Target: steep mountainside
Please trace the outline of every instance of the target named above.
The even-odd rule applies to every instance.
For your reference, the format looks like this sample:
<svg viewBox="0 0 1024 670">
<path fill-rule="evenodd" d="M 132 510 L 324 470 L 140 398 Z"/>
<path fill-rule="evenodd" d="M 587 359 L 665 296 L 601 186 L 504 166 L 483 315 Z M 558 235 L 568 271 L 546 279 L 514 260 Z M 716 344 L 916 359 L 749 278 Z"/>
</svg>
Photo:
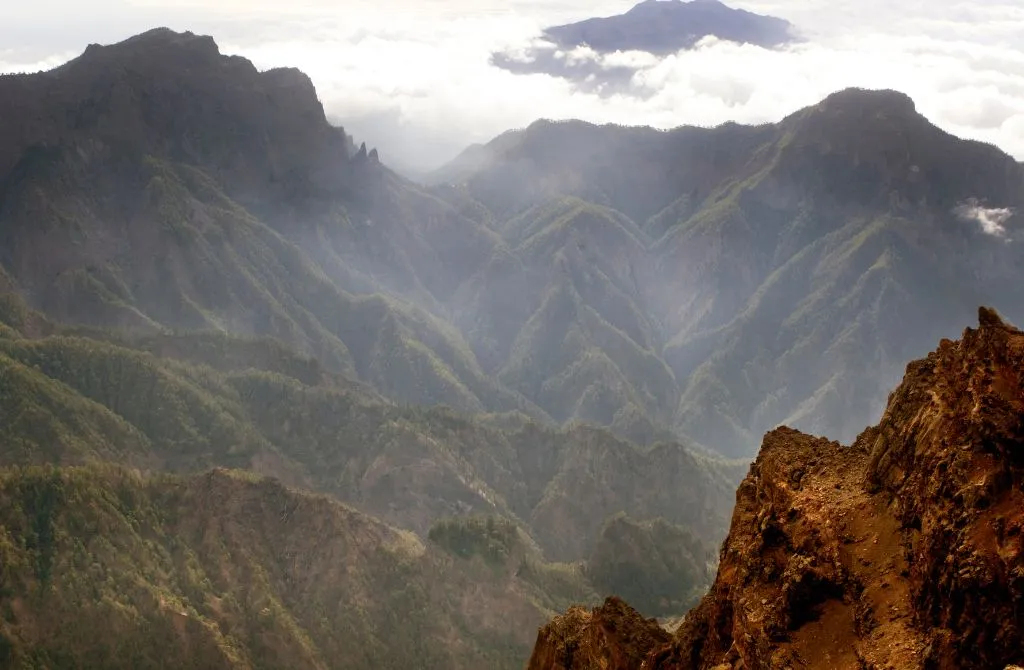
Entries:
<svg viewBox="0 0 1024 670">
<path fill-rule="evenodd" d="M 277 483 L 244 473 L 220 470 L 194 477 L 144 476 L 108 465 L 83 468 L 29 468 L 0 471 L 0 664 L 4 667 L 181 668 L 521 668 L 527 637 L 545 612 L 537 603 L 547 594 L 506 567 L 451 557 L 433 545 L 324 497 L 297 493 Z"/>
<path fill-rule="evenodd" d="M 760 455 L 739 490 L 730 534 L 722 549 L 716 583 L 700 605 L 688 615 L 669 644 L 660 644 L 650 624 L 624 608 L 605 628 L 618 629 L 616 638 L 594 638 L 594 625 L 577 627 L 569 640 L 585 647 L 579 657 L 644 657 L 643 668 L 1000 668 L 1024 661 L 1024 634 L 1020 614 L 1024 585 L 1024 333 L 1004 324 L 993 310 L 981 308 L 979 329 L 967 329 L 959 343 L 946 340 L 926 359 L 910 364 L 879 425 L 865 430 L 851 447 L 783 428 L 767 434 Z M 573 611 L 541 631 L 530 669 L 598 667 L 588 662 L 561 663 L 552 650 L 568 646 L 560 632 L 580 615 Z M 599 666 L 611 668 L 638 668 L 635 662 Z M 622 641 L 647 640 L 644 650 Z"/>
<path fill-rule="evenodd" d="M 426 189 L 399 178 L 327 120 L 309 79 L 295 70 L 258 71 L 245 59 L 222 56 L 210 38 L 158 29 L 113 46 L 92 46 L 80 57 L 48 73 L 0 76 L 0 261 L 8 287 L 55 320 L 156 333 L 169 329 L 274 337 L 392 400 L 417 405 L 445 404 L 465 412 L 521 412 L 540 420 L 593 422 L 644 444 L 681 435 L 729 455 L 749 456 L 761 433 L 783 422 L 848 439 L 882 407 L 895 364 L 921 354 L 921 343 L 952 334 L 975 303 L 988 301 L 1015 318 L 1024 316 L 1015 287 L 1022 270 L 1015 212 L 1024 204 L 1024 168 L 997 149 L 948 136 L 919 115 L 908 98 L 893 92 L 843 91 L 774 125 L 659 130 L 542 121 L 476 148 L 440 174 L 445 184 Z"/>
<path fill-rule="evenodd" d="M 662 426 L 670 402 L 669 427 L 726 453 L 750 453 L 755 436 L 783 422 L 849 439 L 884 405 L 885 392 L 897 382 L 894 367 L 923 353 L 922 343 L 952 335 L 978 302 L 992 302 L 1015 318 L 1024 315 L 1015 287 L 1022 271 L 1019 211 L 1024 202 L 1024 168 L 994 147 L 957 139 L 931 125 L 905 96 L 894 92 L 847 90 L 775 124 L 753 128 L 728 124 L 712 129 L 682 128 L 668 132 L 571 122 L 540 122 L 499 140 L 441 173 L 450 185 L 435 187 L 436 193 L 464 211 L 482 207 L 492 214 L 486 221 L 512 245 L 518 241 L 523 220 L 544 224 L 578 198 L 634 234 L 635 247 L 608 258 L 607 235 L 589 218 L 563 216 L 550 225 L 572 228 L 581 239 L 575 247 L 562 248 L 558 275 L 518 260 L 516 282 L 529 287 L 524 271 L 554 292 L 570 276 L 577 293 L 603 315 L 635 348 L 668 367 L 671 377 L 630 363 L 621 354 L 610 356 L 621 374 L 602 374 L 603 385 L 630 390 L 611 402 Z M 473 309 L 473 329 L 462 328 L 482 361 L 515 329 L 525 337 L 553 319 L 538 308 L 527 316 L 512 309 Z M 518 295 L 484 271 L 472 288 L 479 294 Z M 565 339 L 533 352 L 567 357 Z M 642 401 L 653 380 L 661 405 Z M 566 389 L 556 375 L 541 387 Z M 514 306 L 531 310 L 534 292 Z M 618 302 L 586 297 L 595 289 Z M 615 268 L 588 279 L 588 268 Z M 577 317 L 584 332 L 595 332 L 583 317 Z M 519 386 L 531 399 L 542 398 L 535 390 Z M 558 313 L 572 315 L 568 300 Z"/>
<path fill-rule="evenodd" d="M 670 442 L 643 449 L 595 428 L 551 429 L 518 414 L 465 417 L 445 408 L 398 407 L 273 340 L 201 333 L 143 335 L 54 324 L 8 294 L 0 316 L 0 476 L 0 529 L 0 608 L 9 613 L 0 629 L 0 659 L 46 665 L 156 666 L 172 657 L 178 665 L 214 667 L 407 667 L 413 657 L 418 667 L 520 667 L 527 657 L 533 628 L 569 604 L 598 601 L 597 589 L 613 589 L 636 558 L 604 519 L 623 510 L 650 529 L 650 546 L 690 550 L 687 559 L 667 563 L 676 587 L 666 604 L 676 612 L 710 584 L 707 545 L 724 533 L 728 503 L 741 467 Z M 108 594 L 103 606 L 120 613 L 114 628 L 92 629 L 77 607 L 84 593 Z M 292 581 L 315 580 L 335 609 L 293 598 Z M 258 479 L 264 475 L 359 508 L 360 512 Z M 348 537 L 345 558 L 315 541 L 325 532 Z M 222 492 L 224 499 L 175 497 L 180 488 Z M 634 574 L 630 583 L 654 593 L 666 575 L 652 573 L 653 582 Z M 112 463 L 176 476 L 128 474 L 102 465 Z M 300 545 L 292 554 L 278 555 L 282 532 Z M 393 557 L 389 537 L 418 549 Z M 252 593 L 251 574 L 278 575 Z M 206 529 L 201 536 L 185 535 L 180 518 Z M 245 468 L 245 473 L 208 475 L 209 468 Z M 227 548 L 194 544 L 213 542 L 231 529 Z M 402 636 L 385 633 L 402 616 Z M 281 516 L 271 528 L 262 506 Z M 300 522 L 289 510 L 297 504 L 307 512 Z M 38 572 L 54 573 L 53 589 Z M 331 651 L 339 643 L 350 650 L 340 656 Z M 345 576 L 327 564 L 346 564 Z"/>
<path fill-rule="evenodd" d="M 549 556 L 566 561 L 583 560 L 596 544 L 604 519 L 623 510 L 638 519 L 662 518 L 686 526 L 708 540 L 725 531 L 728 502 L 740 465 L 703 455 L 674 442 L 641 449 L 604 431 L 580 426 L 565 430 L 552 430 L 521 415 L 461 416 L 445 408 L 424 409 L 395 406 L 322 370 L 316 361 L 297 356 L 273 341 L 206 335 L 129 336 L 89 331 L 31 339 L 0 335 L 0 416 L 0 466 L 115 461 L 139 467 L 190 473 L 212 467 L 244 468 L 280 478 L 290 484 L 331 494 L 385 520 L 425 535 L 436 519 L 463 514 L 497 514 L 521 520 Z M 663 485 L 654 490 L 643 486 L 654 478 Z"/>
<path fill-rule="evenodd" d="M 394 398 L 413 404 L 443 403 L 468 411 L 517 409 L 543 418 L 544 413 L 526 400 L 497 386 L 481 369 L 455 330 L 427 312 L 382 296 L 355 297 L 388 288 L 426 307 L 437 302 L 432 292 L 449 294 L 462 266 L 471 271 L 495 236 L 392 175 L 363 150 L 353 154 L 342 130 L 329 126 L 309 78 L 294 70 L 257 71 L 247 60 L 222 56 L 211 38 L 156 30 L 114 46 L 91 46 L 82 56 L 51 72 L 0 77 L 0 264 L 29 303 L 58 320 L 155 332 L 163 328 L 215 330 L 276 337 L 318 358 L 331 369 L 355 376 Z"/>
<path fill-rule="evenodd" d="M 259 71 L 245 59 L 223 56 L 211 38 L 159 29 L 112 46 L 95 46 L 55 71 L 0 77 L 0 527 L 0 659 L 33 666 L 174 663 L 187 665 L 347 667 L 503 667 L 526 659 L 527 632 L 549 612 L 614 589 L 631 595 L 646 614 L 677 614 L 704 587 L 713 563 L 705 548 L 722 536 L 739 466 L 677 440 L 685 434 L 722 453 L 749 456 L 754 435 L 785 420 L 848 438 L 881 404 L 897 363 L 953 329 L 968 307 L 984 300 L 1019 317 L 1024 168 L 993 147 L 958 140 L 934 128 L 900 93 L 844 91 L 775 125 L 670 131 L 541 122 L 505 135 L 447 170 L 445 183 L 426 189 L 399 178 L 327 119 L 309 79 L 295 70 Z M 980 667 L 1020 640 L 1016 629 L 990 630 L 972 599 L 1019 592 L 1014 564 L 1000 574 L 988 537 L 927 536 L 935 527 L 963 531 L 973 508 L 936 505 L 941 520 L 905 501 L 894 517 L 916 557 L 933 545 L 978 547 L 979 569 L 1003 579 L 999 593 L 976 587 L 946 610 L 934 592 L 983 578 L 924 560 L 910 564 L 905 603 L 949 638 L 916 639 L 903 621 L 876 613 L 878 635 L 911 636 L 889 651 Z M 895 479 L 924 465 L 888 444 L 904 427 L 897 416 L 872 461 L 866 441 L 832 459 L 847 465 L 839 488 L 823 488 L 840 514 L 935 481 Z M 998 372 L 977 407 L 947 403 L 965 421 L 924 437 L 962 436 L 1010 474 L 989 476 L 981 505 L 1019 489 L 1015 458 L 986 426 L 992 393 L 1017 393 L 1013 374 Z M 718 585 L 666 652 L 717 660 L 723 590 L 739 559 L 726 550 Z M 822 568 L 800 562 L 788 574 L 818 595 L 873 598 L 853 589 L 871 565 Z M 581 616 L 568 630 L 628 641 L 632 653 L 664 636 L 609 628 L 618 615 L 645 622 L 614 600 L 604 616 Z M 781 430 L 753 472 L 798 466 L 812 440 Z M 982 350 L 1003 332 L 1012 364 L 1018 337 L 989 318 L 967 346 Z M 778 626 L 802 622 L 800 584 L 779 596 Z M 291 537 L 278 503 L 308 510 Z M 827 620 L 840 640 L 849 612 L 832 601 Z M 997 555 L 1020 535 L 1003 512 Z M 957 635 L 978 644 L 977 657 L 956 657 Z M 857 491 L 851 483 L 865 467 L 879 491 Z M 400 645 L 387 650 L 380 631 L 398 628 Z M 76 624 L 74 614 L 86 599 L 98 608 Z M 109 462 L 155 474 L 137 475 L 107 468 Z M 823 546 L 852 552 L 821 530 Z M 797 635 L 783 653 L 804 653 Z M 947 346 L 936 360 L 959 360 Z"/>
</svg>

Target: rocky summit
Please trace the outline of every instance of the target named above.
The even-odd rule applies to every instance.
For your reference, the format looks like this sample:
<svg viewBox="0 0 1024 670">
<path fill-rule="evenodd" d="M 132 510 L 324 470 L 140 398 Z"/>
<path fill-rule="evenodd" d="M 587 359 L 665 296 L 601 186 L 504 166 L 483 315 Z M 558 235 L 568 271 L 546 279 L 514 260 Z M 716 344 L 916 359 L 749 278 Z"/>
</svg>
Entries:
<svg viewBox="0 0 1024 670">
<path fill-rule="evenodd" d="M 670 642 L 671 636 L 653 619 L 646 619 L 618 597 L 609 597 L 602 606 L 590 610 L 580 607 L 571 608 L 567 613 L 539 631 L 537 643 L 529 664 L 529 669 L 538 668 L 557 670 L 581 669 L 596 670 L 607 668 L 633 668 L 640 664 L 651 647 Z"/>
<path fill-rule="evenodd" d="M 977 329 L 967 329 L 959 341 L 943 340 L 936 351 L 909 365 L 879 424 L 864 431 L 851 447 L 783 427 L 770 432 L 738 493 L 730 533 L 721 550 L 719 572 L 711 590 L 666 644 L 658 622 L 644 619 L 623 604 L 607 605 L 587 615 L 575 610 L 541 630 L 529 670 L 604 668 L 686 669 L 851 668 L 948 669 L 1001 668 L 1024 661 L 1024 627 L 1021 620 L 1024 581 L 1024 333 L 1008 325 L 991 309 L 981 308 Z"/>
</svg>

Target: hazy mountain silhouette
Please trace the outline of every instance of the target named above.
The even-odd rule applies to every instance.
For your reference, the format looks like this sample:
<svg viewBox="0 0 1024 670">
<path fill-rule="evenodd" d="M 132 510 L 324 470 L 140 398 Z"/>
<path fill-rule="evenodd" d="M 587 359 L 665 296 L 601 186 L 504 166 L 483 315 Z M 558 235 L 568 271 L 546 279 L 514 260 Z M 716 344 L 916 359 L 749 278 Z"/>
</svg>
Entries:
<svg viewBox="0 0 1024 670">
<path fill-rule="evenodd" d="M 403 667 L 415 659 L 427 667 L 521 667 L 535 626 L 553 610 L 625 587 L 652 613 L 686 606 L 711 573 L 706 548 L 723 536 L 734 487 L 745 465 L 712 454 L 751 456 L 762 432 L 784 421 L 849 440 L 880 411 L 903 366 L 985 301 L 1019 320 L 1024 167 L 996 148 L 944 134 L 918 113 L 909 97 L 890 91 L 844 90 L 773 125 L 663 130 L 541 121 L 473 148 L 421 187 L 392 173 L 374 150 L 328 123 L 309 78 L 294 70 L 259 71 L 245 59 L 222 56 L 212 39 L 160 29 L 85 54 L 52 72 L 0 77 L 0 563 L 0 659 L 14 663 L 159 665 L 163 660 L 213 666 Z M 82 600 L 101 603 L 80 617 Z"/>
<path fill-rule="evenodd" d="M 729 7 L 718 0 L 646 0 L 620 15 L 592 18 L 570 24 L 547 27 L 540 36 L 547 44 L 531 48 L 524 53 L 494 53 L 491 61 L 499 67 L 517 73 L 542 73 L 569 79 L 581 88 L 605 95 L 616 93 L 642 94 L 630 81 L 637 68 L 624 65 L 609 66 L 598 59 L 600 55 L 636 51 L 665 56 L 694 48 L 703 38 L 712 37 L 721 40 L 754 45 L 768 49 L 777 48 L 796 41 L 795 29 L 788 21 Z M 582 47 L 590 50 L 590 56 L 569 58 L 566 54 Z"/>
<path fill-rule="evenodd" d="M 209 667 L 522 667 L 536 626 L 570 602 L 598 600 L 587 562 L 616 563 L 622 545 L 601 541 L 604 520 L 622 511 L 689 547 L 696 559 L 725 531 L 728 503 L 742 466 L 673 440 L 642 447 L 595 427 L 554 425 L 549 413 L 515 390 L 482 365 L 455 324 L 456 295 L 508 245 L 473 211 L 461 212 L 381 166 L 377 153 L 328 124 L 308 78 L 293 70 L 258 71 L 244 59 L 222 57 L 212 39 L 158 29 L 110 47 L 91 46 L 79 59 L 48 73 L 0 77 L 0 601 L 0 666 L 34 663 L 138 668 L 175 664 Z M 707 585 L 709 573 L 679 572 L 679 599 Z M 583 417 L 548 393 L 563 419 Z M 648 422 L 636 425 L 647 437 L 672 435 Z M 598 424 L 609 404 L 585 406 Z"/>
<path fill-rule="evenodd" d="M 585 44 L 600 53 L 612 53 L 618 51 L 644 51 L 658 55 L 665 55 L 691 48 L 704 37 L 713 36 L 722 40 L 752 44 L 766 48 L 772 48 L 789 43 L 794 39 L 791 24 L 784 20 L 729 7 L 717 0 L 645 0 L 623 14 L 611 17 L 593 18 L 570 24 L 546 28 L 543 34 L 560 48 L 569 50 Z"/>
<path fill-rule="evenodd" d="M 0 259 L 12 284 L 36 307 L 59 320 L 143 330 L 210 329 L 278 338 L 390 398 L 418 404 L 443 403 L 464 411 L 522 411 L 540 420 L 588 420 L 643 442 L 684 434 L 730 454 L 750 454 L 762 431 L 784 421 L 849 437 L 881 404 L 899 366 L 929 340 L 946 334 L 982 296 L 1013 316 L 1018 305 L 1012 287 L 1020 269 L 1014 218 L 1004 218 L 999 236 L 977 218 L 1021 207 L 1022 166 L 993 147 L 959 140 L 933 127 L 901 93 L 849 90 L 773 125 L 659 130 L 542 121 L 477 148 L 438 174 L 446 184 L 426 190 L 396 176 L 327 121 L 309 80 L 294 70 L 259 72 L 243 59 L 222 57 L 209 38 L 155 31 L 112 47 L 90 47 L 82 57 L 52 72 L 0 79 L 5 126 L 0 136 Z"/>
<path fill-rule="evenodd" d="M 1021 271 L 1019 225 L 1013 215 L 1024 203 L 1022 166 L 994 147 L 958 139 L 937 129 L 916 111 L 910 98 L 894 92 L 847 90 L 775 124 L 749 128 L 730 123 L 713 129 L 681 128 L 673 131 L 541 121 L 474 152 L 474 160 L 461 159 L 440 174 L 450 184 L 435 191 L 463 209 L 483 205 L 495 221 L 547 221 L 541 213 L 567 207 L 565 198 L 576 198 L 632 234 L 633 251 L 606 254 L 608 236 L 592 218 L 557 218 L 553 230 L 575 229 L 581 243 L 561 253 L 551 268 L 578 267 L 577 291 L 620 296 L 620 307 L 603 311 L 615 330 L 668 365 L 675 389 L 672 427 L 719 449 L 748 451 L 758 435 L 782 422 L 848 439 L 882 407 L 904 361 L 920 353 L 924 343 L 950 334 L 983 297 L 1013 316 L 1023 309 L 1013 287 Z M 490 324 L 475 322 L 475 332 L 511 333 L 515 311 L 503 308 Z M 659 376 L 625 364 L 625 356 L 611 356 L 636 389 Z M 555 320 L 540 314 L 518 319 L 524 334 Z M 650 417 L 665 416 L 655 404 L 636 403 Z M 580 330 L 592 338 L 600 330 L 579 316 Z M 623 388 L 625 383 L 607 375 L 600 388 Z M 997 231 L 986 218 L 994 212 L 1005 220 Z M 575 313 L 566 306 L 555 311 L 563 321 Z M 662 403 L 674 392 L 663 389 L 656 394 Z M 478 293 L 488 280 L 486 275 L 472 285 Z M 572 339 L 554 339 L 560 352 Z M 602 267 L 601 279 L 584 279 Z M 556 274 L 544 282 L 554 291 Z M 487 335 L 487 346 L 501 339 Z M 494 227 L 505 236 L 506 223 Z"/>
</svg>

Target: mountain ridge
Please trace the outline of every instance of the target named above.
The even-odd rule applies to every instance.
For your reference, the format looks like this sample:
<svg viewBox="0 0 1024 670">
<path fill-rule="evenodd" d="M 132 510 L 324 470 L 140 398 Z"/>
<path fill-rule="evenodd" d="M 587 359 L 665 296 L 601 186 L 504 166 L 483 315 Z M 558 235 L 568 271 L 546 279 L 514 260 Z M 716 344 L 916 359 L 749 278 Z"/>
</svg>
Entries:
<svg viewBox="0 0 1024 670">
<path fill-rule="evenodd" d="M 507 580 L 468 562 L 454 561 L 408 532 L 397 530 L 324 496 L 302 494 L 248 473 L 218 470 L 188 478 L 142 475 L 110 465 L 63 469 L 30 468 L 0 473 L 4 605 L 6 613 L 0 628 L 0 658 L 11 665 L 65 663 L 128 668 L 166 667 L 168 663 L 210 668 L 275 667 L 429 667 L 516 667 L 507 650 L 516 647 L 515 630 L 499 630 L 494 620 L 463 618 L 457 607 L 429 584 L 473 581 L 483 571 L 491 580 L 478 579 L 476 597 L 521 624 L 541 615 L 524 592 L 509 598 Z M 464 636 L 458 646 L 445 642 L 453 635 Z"/>
<path fill-rule="evenodd" d="M 338 285 L 365 293 L 380 292 L 376 283 L 362 284 L 351 266 L 342 268 L 323 241 L 307 241 L 308 218 L 350 230 L 364 200 L 389 182 L 400 184 L 403 194 L 423 200 L 377 164 L 347 155 L 345 132 L 329 126 L 307 76 L 281 69 L 260 73 L 245 59 L 220 56 L 212 40 L 158 29 L 118 45 L 93 48 L 57 72 L 15 78 L 75 109 L 71 126 L 58 119 L 19 136 L 17 125 L 9 126 L 0 164 L 20 166 L 3 177 L 0 195 L 5 253 L 0 261 L 33 305 L 63 320 L 155 330 L 162 328 L 209 329 L 276 337 L 321 359 L 332 370 L 363 375 L 416 402 L 417 389 L 386 379 L 399 376 L 372 364 L 374 357 L 403 351 L 408 374 L 426 377 L 419 402 L 442 401 L 466 410 L 517 409 L 542 417 L 540 409 L 493 386 L 464 354 L 464 348 L 447 328 L 412 305 L 400 306 L 387 298 L 360 299 Z M 391 340 L 386 350 L 367 348 L 366 336 L 343 323 L 351 319 L 379 327 L 374 337 Z M 38 115 L 19 113 L 16 107 L 35 104 L 32 94 L 5 96 L 4 118 L 33 119 Z M 361 194 L 349 208 L 323 213 L 325 202 L 352 197 Z M 256 128 L 235 127 L 220 134 L 217 124 L 236 117 Z M 266 138 L 262 146 L 249 145 L 247 133 Z M 190 63 L 197 59 L 203 76 L 196 80 Z M 430 295 L 420 280 L 415 296 Z M 274 217 L 274 228 L 253 214 Z M 207 134 L 190 138 L 193 126 Z M 75 223 L 66 222 L 66 211 L 74 212 Z M 337 315 L 356 314 L 361 316 L 343 321 Z M 371 364 L 357 371 L 354 360 Z M 37 188 L 53 197 L 40 200 Z"/>
<path fill-rule="evenodd" d="M 119 658 L 115 640 L 90 627 L 80 636 L 98 647 L 75 647 L 59 635 L 81 595 L 106 589 L 102 565 L 121 565 L 137 588 L 116 589 L 115 602 L 153 617 L 173 653 L 183 625 L 203 659 L 244 667 L 250 639 L 269 640 L 252 658 L 280 666 L 291 655 L 314 667 L 424 661 L 436 667 L 515 665 L 525 657 L 536 620 L 577 601 L 596 603 L 599 590 L 625 589 L 647 613 L 677 614 L 711 578 L 706 546 L 721 537 L 742 464 L 715 454 L 749 457 L 755 436 L 786 422 L 828 429 L 848 442 L 883 406 L 896 368 L 960 324 L 964 311 L 984 301 L 1017 318 L 1024 167 L 1001 152 L 939 132 L 900 94 L 846 91 L 777 124 L 668 131 L 544 122 L 509 135 L 447 172 L 446 185 L 420 186 L 393 174 L 373 151 L 329 124 L 309 78 L 291 69 L 260 72 L 246 59 L 223 56 L 211 38 L 158 30 L 110 47 L 96 47 L 54 72 L 0 78 L 0 135 L 0 476 L 10 492 L 5 526 L 18 529 L 1 547 L 21 590 L 0 592 L 4 632 L 56 611 L 43 664 Z M 282 519 L 271 508 L 279 498 L 320 510 L 304 519 L 307 539 L 324 529 L 344 536 L 356 515 L 370 532 L 351 585 L 313 548 L 273 554 Z M 182 530 L 146 510 L 206 482 L 240 504 L 228 520 L 200 494 L 173 504 L 193 524 Z M 262 583 L 262 593 L 240 593 L 246 573 L 282 575 L 334 600 L 314 612 L 286 599 L 288 588 Z M 416 533 L 429 561 L 401 560 L 405 585 L 374 571 L 394 564 L 379 539 Z M 28 659 L 40 642 L 31 624 L 0 639 L 0 653 Z M 802 622 L 803 586 L 785 592 L 772 631 Z M 346 657 L 325 631 L 348 620 L 363 658 Z M 949 631 L 963 624 L 925 589 L 918 597 Z M 409 609 L 421 624 L 388 646 L 381 631 L 404 625 L 393 613 Z M 803 459 L 805 440 L 779 428 L 771 437 Z M 835 573 L 796 566 L 790 576 L 835 585 Z M 52 575 L 67 576 L 51 600 L 31 598 Z M 183 583 L 206 610 L 184 622 Z M 124 659 L 142 664 L 160 661 L 140 643 Z M 878 458 L 895 473 L 908 456 L 898 448 Z M 230 526 L 233 549 L 209 546 L 210 537 Z M 362 586 L 388 595 L 377 603 L 343 589 Z M 104 469 L 110 461 L 151 472 L 145 476 Z M 217 565 L 242 571 L 214 587 Z M 768 470 L 794 465 L 769 448 Z M 978 382 L 1012 389 L 1012 374 Z M 603 622 L 630 611 L 612 600 Z M 515 631 L 504 629 L 503 607 L 514 610 Z M 986 311 L 983 331 L 1003 332 Z M 103 542 L 130 545 L 121 558 Z M 459 588 L 442 591 L 449 568 Z M 270 639 L 252 632 L 271 623 Z"/>
<path fill-rule="evenodd" d="M 463 417 L 447 408 L 398 407 L 270 340 L 202 334 L 135 335 L 51 324 L 55 331 L 30 340 L 0 327 L 0 576 L 0 661 L 97 664 L 107 667 L 162 667 L 168 658 L 205 667 L 389 667 L 519 667 L 529 651 L 528 631 L 568 603 L 597 600 L 587 564 L 604 564 L 601 579 L 613 579 L 621 545 L 600 539 L 602 519 L 580 503 L 600 499 L 645 521 L 664 517 L 686 527 L 676 532 L 700 558 L 706 539 L 721 534 L 725 506 L 741 466 L 666 443 L 645 451 L 596 428 L 572 427 L 557 431 L 517 414 Z M 323 595 L 341 587 L 330 606 L 291 599 L 293 585 L 251 579 L 281 570 Z M 375 532 L 418 547 L 411 559 L 397 557 L 402 590 L 378 572 L 396 558 Z M 81 617 L 83 597 L 138 616 L 96 614 L 113 627 L 94 630 Z M 689 604 L 710 576 L 689 569 L 671 597 Z M 495 556 L 491 539 L 476 537 L 476 518 L 515 532 Z M 437 528 L 454 528 L 468 538 L 469 552 L 434 540 Z M 331 538 L 341 534 L 354 549 L 340 577 Z M 636 491 L 633 471 L 660 473 L 664 489 Z M 284 536 L 306 546 L 284 556 L 273 554 Z M 353 515 L 374 532 L 355 531 L 346 519 Z M 328 651 L 339 642 L 353 647 L 345 656 Z M 403 634 L 388 632 L 402 611 Z M 175 498 L 181 489 L 203 494 L 196 498 Z M 118 587 L 101 570 L 121 574 Z M 684 491 L 688 507 L 675 505 Z"/>
<path fill-rule="evenodd" d="M 502 136 L 467 163 L 442 173 L 449 185 L 421 187 L 396 176 L 328 123 L 308 77 L 286 69 L 260 73 L 244 59 L 221 56 L 212 40 L 158 30 L 112 47 L 96 47 L 57 71 L 3 80 L 12 91 L 2 112 L 18 121 L 0 133 L 0 165 L 19 165 L 0 180 L 0 261 L 16 291 L 56 320 L 147 330 L 210 330 L 277 338 L 397 402 L 450 405 L 464 412 L 520 411 L 540 420 L 594 422 L 642 444 L 679 435 L 730 456 L 750 455 L 758 435 L 783 421 L 849 438 L 877 410 L 894 379 L 887 367 L 921 354 L 913 343 L 943 337 L 981 299 L 1017 317 L 1007 289 L 1018 271 L 1012 248 L 1024 169 L 1003 153 L 938 131 L 899 93 L 846 90 L 775 124 L 665 130 L 544 122 Z M 988 209 L 1010 212 L 1001 249 L 995 236 L 978 233 Z M 264 142 L 240 143 L 241 130 L 217 131 L 234 114 Z M 63 113 L 18 114 L 53 98 Z M 903 314 L 912 315 L 914 333 L 885 325 Z M 939 294 L 953 297 L 955 316 L 940 306 Z"/>
<path fill-rule="evenodd" d="M 869 374 L 921 354 L 911 343 L 953 335 L 955 325 L 935 286 L 954 299 L 959 320 L 983 297 L 1012 312 L 1017 303 L 1007 291 L 1017 270 L 1012 232 L 999 240 L 978 226 L 988 207 L 1011 216 L 1021 210 L 1024 174 L 1021 164 L 992 146 L 958 139 L 933 127 L 903 93 L 848 89 L 776 123 L 757 127 L 725 125 L 712 129 L 681 128 L 669 131 L 569 122 L 538 122 L 512 136 L 503 136 L 484 162 L 459 175 L 453 168 L 442 174 L 457 186 L 439 188 L 454 204 L 474 198 L 507 218 L 563 197 L 579 197 L 632 216 L 654 240 L 635 268 L 646 311 L 656 317 L 655 353 L 668 363 L 680 387 L 673 427 L 703 443 L 737 454 L 732 445 L 754 441 L 753 434 L 790 420 L 814 430 L 834 430 L 848 440 L 881 406 L 894 378 Z M 880 351 L 859 353 L 839 327 L 865 329 Z M 882 322 L 902 320 L 901 311 L 923 330 L 918 335 L 900 335 Z M 844 394 L 832 380 L 837 374 L 862 376 L 857 391 Z M 735 396 L 742 386 L 752 387 L 748 400 Z M 809 350 L 829 354 L 807 362 Z M 866 353 L 881 360 L 863 362 Z M 765 378 L 741 379 L 755 372 Z M 953 256 L 954 263 L 935 263 Z"/>
</svg>

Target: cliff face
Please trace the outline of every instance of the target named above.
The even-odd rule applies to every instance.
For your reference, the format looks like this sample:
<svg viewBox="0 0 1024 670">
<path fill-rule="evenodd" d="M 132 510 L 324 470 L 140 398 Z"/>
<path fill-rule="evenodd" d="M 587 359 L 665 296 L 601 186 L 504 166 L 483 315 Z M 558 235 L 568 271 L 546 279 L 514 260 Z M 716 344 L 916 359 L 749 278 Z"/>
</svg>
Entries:
<svg viewBox="0 0 1024 670">
<path fill-rule="evenodd" d="M 689 614 L 669 645 L 651 644 L 642 664 L 606 666 L 668 669 L 785 668 L 920 668 L 937 669 L 1001 668 L 1024 660 L 1024 534 L 1024 333 L 1004 324 L 994 312 L 982 307 L 979 329 L 967 329 L 959 343 L 946 340 L 928 358 L 910 364 L 879 425 L 864 431 L 850 448 L 783 427 L 767 434 L 759 456 L 738 491 L 730 533 L 722 549 L 716 582 L 698 607 Z M 643 632 L 650 627 L 626 617 L 621 624 Z M 582 668 L 591 666 L 546 664 L 532 668 Z M 593 650 L 588 654 L 615 658 L 610 650 Z M 598 643 L 615 643 L 606 636 Z"/>
<path fill-rule="evenodd" d="M 891 513 L 899 525 L 906 555 L 911 559 L 908 581 L 910 599 L 919 625 L 932 631 L 928 639 L 927 666 L 945 668 L 990 667 L 1024 659 L 1024 466 L 1024 334 L 1003 324 L 993 310 L 980 310 L 980 330 L 968 330 L 960 342 L 943 341 L 935 354 L 908 369 L 908 381 L 898 390 L 878 428 L 865 433 L 858 442 L 872 453 L 866 474 L 869 485 L 892 502 Z"/>
</svg>

